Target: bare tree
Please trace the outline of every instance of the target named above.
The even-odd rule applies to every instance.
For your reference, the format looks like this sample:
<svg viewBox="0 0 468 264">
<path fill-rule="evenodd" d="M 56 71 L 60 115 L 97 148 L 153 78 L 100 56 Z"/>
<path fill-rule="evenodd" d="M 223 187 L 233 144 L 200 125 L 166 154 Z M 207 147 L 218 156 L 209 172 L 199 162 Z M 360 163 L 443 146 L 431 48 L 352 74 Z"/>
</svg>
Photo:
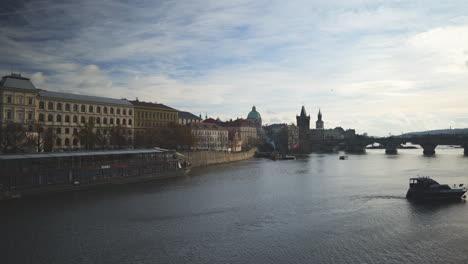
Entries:
<svg viewBox="0 0 468 264">
<path fill-rule="evenodd" d="M 32 141 L 28 140 L 27 131 L 23 125 L 11 122 L 7 123 L 7 124 L 0 127 L 0 150 L 5 153 L 11 153 L 24 152 L 31 146 L 31 142 Z"/>
</svg>

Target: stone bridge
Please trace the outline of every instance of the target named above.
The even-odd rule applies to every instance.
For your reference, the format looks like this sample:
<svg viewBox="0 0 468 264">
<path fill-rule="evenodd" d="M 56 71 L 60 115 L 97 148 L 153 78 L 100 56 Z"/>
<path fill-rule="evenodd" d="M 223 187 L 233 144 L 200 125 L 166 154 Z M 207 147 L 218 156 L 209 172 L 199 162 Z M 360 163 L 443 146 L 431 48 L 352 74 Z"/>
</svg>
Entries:
<svg viewBox="0 0 468 264">
<path fill-rule="evenodd" d="M 435 155 L 435 148 L 439 145 L 449 145 L 460 146 L 464 148 L 464 155 L 468 157 L 468 135 L 447 135 L 443 134 L 441 135 L 422 135 L 406 137 L 399 136 L 381 137 L 369 137 L 360 135 L 350 138 L 344 139 L 343 143 L 345 144 L 345 151 L 352 153 L 364 153 L 367 145 L 378 143 L 384 147 L 385 147 L 385 154 L 397 154 L 397 150 L 399 146 L 408 143 L 419 145 L 423 148 L 423 155 Z"/>
</svg>

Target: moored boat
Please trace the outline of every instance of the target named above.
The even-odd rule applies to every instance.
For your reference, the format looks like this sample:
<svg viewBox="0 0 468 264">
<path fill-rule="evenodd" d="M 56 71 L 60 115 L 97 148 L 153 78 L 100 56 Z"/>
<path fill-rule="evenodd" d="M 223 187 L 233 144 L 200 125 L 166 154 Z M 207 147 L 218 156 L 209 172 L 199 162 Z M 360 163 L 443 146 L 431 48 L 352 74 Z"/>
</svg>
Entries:
<svg viewBox="0 0 468 264">
<path fill-rule="evenodd" d="M 0 192 L 0 199 L 18 198 L 22 195 L 29 195 L 47 192 L 54 192 L 84 189 L 95 186 L 99 186 L 107 184 L 122 184 L 126 183 L 176 177 L 186 175 L 191 169 L 190 163 L 185 159 L 176 157 L 181 155 L 176 152 L 157 148 L 149 149 L 74 152 L 62 153 L 46 153 L 24 154 L 0 155 Z"/>
<path fill-rule="evenodd" d="M 409 189 L 406 195 L 406 199 L 417 200 L 458 200 L 465 197 L 467 190 L 463 185 L 464 184 L 459 184 L 457 188 L 456 184 L 453 188 L 446 184 L 440 184 L 434 180 L 428 177 L 419 177 L 417 178 L 410 178 Z"/>
<path fill-rule="evenodd" d="M 347 155 L 343 155 L 338 158 L 341 160 L 347 160 L 348 158 L 348 156 Z"/>
</svg>

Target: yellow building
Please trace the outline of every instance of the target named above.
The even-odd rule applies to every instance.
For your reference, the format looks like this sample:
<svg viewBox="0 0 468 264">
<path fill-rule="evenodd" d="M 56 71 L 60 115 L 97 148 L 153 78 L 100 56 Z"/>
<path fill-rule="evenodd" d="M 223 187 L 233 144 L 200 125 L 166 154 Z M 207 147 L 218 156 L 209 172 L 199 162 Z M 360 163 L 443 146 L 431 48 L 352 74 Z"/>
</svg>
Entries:
<svg viewBox="0 0 468 264">
<path fill-rule="evenodd" d="M 17 74 L 12 74 L 1 78 L 0 85 L 0 121 L 2 125 L 11 122 L 25 125 L 29 131 L 33 131 L 33 125 L 37 124 L 43 129 L 52 129 L 54 134 L 54 150 L 64 149 L 81 148 L 80 142 L 76 135 L 84 125 L 90 121 L 95 122 L 95 132 L 105 136 L 110 137 L 110 130 L 116 127 L 122 127 L 125 131 L 125 137 L 129 139 L 133 138 L 134 113 L 133 106 L 128 100 L 74 94 L 68 93 L 55 92 L 37 89 L 29 79 Z"/>
<path fill-rule="evenodd" d="M 0 84 L 0 95 L 2 100 L 0 102 L 0 122 L 3 124 L 10 122 L 25 124 L 34 122 L 37 110 L 36 109 L 36 98 L 39 91 L 28 78 L 23 77 L 19 74 L 12 74 L 11 75 L 2 77 Z"/>
<path fill-rule="evenodd" d="M 137 100 L 133 100 L 135 101 L 130 101 L 133 105 L 135 113 L 134 112 L 135 122 L 134 127 L 135 131 L 142 131 L 146 129 L 160 127 L 166 127 L 170 122 L 178 123 L 179 116 L 178 115 L 178 110 L 172 108 L 168 106 L 161 104 L 141 101 Z"/>
</svg>

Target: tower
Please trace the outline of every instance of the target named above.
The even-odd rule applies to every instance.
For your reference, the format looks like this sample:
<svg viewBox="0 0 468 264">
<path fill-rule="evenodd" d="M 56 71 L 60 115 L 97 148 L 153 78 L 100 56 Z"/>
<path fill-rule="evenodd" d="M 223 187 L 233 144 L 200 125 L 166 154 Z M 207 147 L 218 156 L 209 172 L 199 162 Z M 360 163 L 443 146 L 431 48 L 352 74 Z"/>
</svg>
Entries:
<svg viewBox="0 0 468 264">
<path fill-rule="evenodd" d="M 305 108 L 306 107 L 302 106 L 301 112 L 299 116 L 296 116 L 297 124 L 299 130 L 303 130 L 308 131 L 310 128 L 310 116 L 307 116 L 306 113 Z"/>
<path fill-rule="evenodd" d="M 298 135 L 299 139 L 298 141 L 299 145 L 299 149 L 301 152 L 308 153 L 310 150 L 310 116 L 307 116 L 304 105 L 302 107 L 301 112 L 299 116 L 296 116 L 298 131 Z"/>
<path fill-rule="evenodd" d="M 316 129 L 324 129 L 324 122 L 322 120 L 322 115 L 320 110 L 319 108 L 318 117 L 318 118 L 316 122 Z"/>
</svg>

